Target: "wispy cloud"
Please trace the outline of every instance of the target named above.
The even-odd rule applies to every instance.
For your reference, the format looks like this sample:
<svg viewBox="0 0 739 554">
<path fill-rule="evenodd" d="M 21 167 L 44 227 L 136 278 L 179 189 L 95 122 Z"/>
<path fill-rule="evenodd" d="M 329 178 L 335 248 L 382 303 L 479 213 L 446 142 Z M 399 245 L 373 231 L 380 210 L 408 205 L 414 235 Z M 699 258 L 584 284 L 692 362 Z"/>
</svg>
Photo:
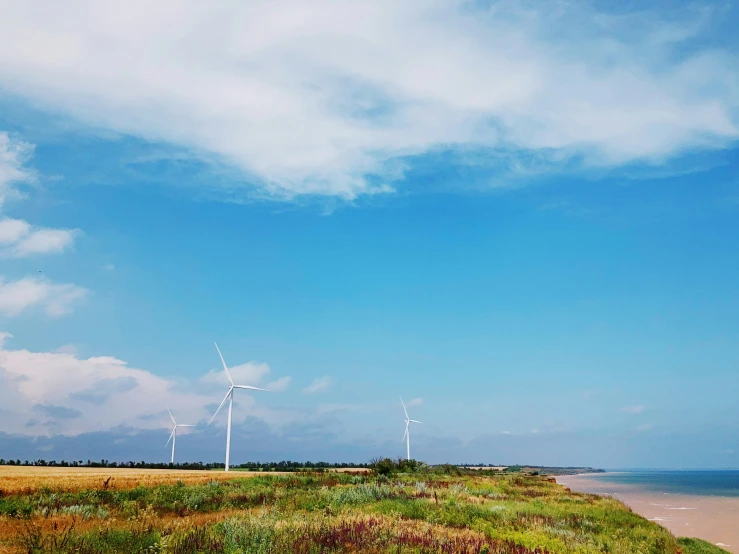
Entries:
<svg viewBox="0 0 739 554">
<path fill-rule="evenodd" d="M 639 414 L 643 412 L 644 410 L 644 406 L 642 405 L 632 405 L 628 406 L 625 406 L 620 409 L 621 412 L 632 414 Z"/>
<path fill-rule="evenodd" d="M 35 177 L 35 173 L 24 165 L 30 157 L 33 151 L 33 146 L 25 142 L 11 139 L 7 132 L 0 132 L 0 207 L 2 207 L 5 201 L 10 198 L 16 198 L 22 195 L 17 187 L 19 184 L 32 182 Z"/>
<path fill-rule="evenodd" d="M 16 316 L 29 310 L 37 309 L 53 317 L 67 314 L 87 293 L 86 289 L 73 284 L 60 284 L 35 276 L 30 276 L 15 280 L 8 280 L 0 275 L 0 313 L 9 316 Z M 70 248 L 79 231 L 74 229 L 57 229 L 35 226 L 24 220 L 0 216 L 0 257 L 24 258 L 32 255 L 58 253 Z M 33 151 L 32 145 L 12 138 L 6 132 L 0 132 L 0 209 L 6 199 L 23 197 L 17 185 L 35 180 L 35 173 L 25 166 Z"/>
<path fill-rule="evenodd" d="M 291 376 L 285 376 L 266 384 L 265 387 L 271 391 L 276 392 L 282 392 L 286 390 L 289 386 L 292 380 Z"/>
<path fill-rule="evenodd" d="M 303 394 L 314 394 L 327 391 L 330 387 L 332 385 L 333 381 L 330 376 L 324 376 L 319 378 L 314 379 L 310 384 L 302 389 Z"/>
<path fill-rule="evenodd" d="M 268 381 L 271 371 L 269 364 L 254 361 L 250 361 L 245 363 L 233 366 L 229 366 L 229 371 L 235 383 L 239 384 L 263 387 L 273 392 L 283 392 L 288 388 L 292 380 L 291 376 L 284 376 L 272 381 Z M 224 385 L 228 383 L 228 378 L 222 368 L 222 366 L 211 370 L 200 379 L 202 383 L 217 385 Z"/>
<path fill-rule="evenodd" d="M 10 316 L 16 316 L 28 310 L 38 309 L 50 316 L 55 317 L 64 315 L 72 311 L 74 305 L 86 296 L 88 290 L 72 284 L 57 284 L 43 278 L 28 277 L 13 281 L 5 281 L 0 276 L 0 313 Z"/>
<path fill-rule="evenodd" d="M 4 89 L 53 111 L 72 116 L 92 125 L 183 147 L 202 159 L 239 168 L 249 191 L 258 188 L 258 194 L 284 198 L 313 194 L 347 197 L 390 191 L 416 157 L 441 149 L 480 153 L 494 168 L 523 175 L 549 167 L 616 166 L 638 162 L 657 164 L 688 150 L 723 147 L 739 138 L 736 86 L 739 76 L 732 51 L 701 45 L 700 37 L 710 33 L 706 16 L 697 17 L 692 7 L 671 11 L 669 19 L 657 10 L 615 15 L 596 11 L 592 3 L 443 2 L 376 0 L 337 3 L 330 0 L 254 2 L 227 0 L 202 5 L 178 0 L 153 8 L 142 0 L 120 3 L 113 18 L 108 3 L 67 2 L 60 4 L 29 0 L 6 7 L 0 22 L 0 34 L 13 48 L 0 50 L 0 82 Z M 23 155 L 22 147 L 10 152 L 11 161 Z"/>
<path fill-rule="evenodd" d="M 248 385 L 255 386 L 263 384 L 271 371 L 269 365 L 265 363 L 253 361 L 250 361 L 239 365 L 229 366 L 229 371 L 236 384 Z M 228 384 L 228 378 L 221 366 L 211 370 L 201 378 L 203 382 L 215 384 Z"/>
<path fill-rule="evenodd" d="M 412 399 L 408 402 L 406 404 L 407 407 L 415 406 L 419 406 L 423 404 L 423 399 L 421 398 L 416 398 Z"/>
<path fill-rule="evenodd" d="M 646 424 L 639 425 L 636 429 L 637 431 L 642 432 L 650 430 L 653 428 L 653 424 L 646 423 Z"/>
<path fill-rule="evenodd" d="M 38 254 L 60 253 L 70 248 L 80 231 L 73 229 L 58 229 L 39 227 L 35 227 L 23 220 L 3 218 L 0 221 L 0 255 L 20 258 Z"/>
<path fill-rule="evenodd" d="M 36 254 L 45 254 L 62 252 L 72 245 L 75 237 L 81 232 L 77 229 L 58 229 L 32 225 L 24 220 L 7 217 L 0 217 L 0 256 L 24 257 Z M 13 139 L 5 132 L 0 132 L 0 209 L 6 198 L 23 196 L 16 186 L 36 180 L 36 173 L 28 167 L 28 162 L 33 152 L 33 146 L 17 139 Z"/>
</svg>

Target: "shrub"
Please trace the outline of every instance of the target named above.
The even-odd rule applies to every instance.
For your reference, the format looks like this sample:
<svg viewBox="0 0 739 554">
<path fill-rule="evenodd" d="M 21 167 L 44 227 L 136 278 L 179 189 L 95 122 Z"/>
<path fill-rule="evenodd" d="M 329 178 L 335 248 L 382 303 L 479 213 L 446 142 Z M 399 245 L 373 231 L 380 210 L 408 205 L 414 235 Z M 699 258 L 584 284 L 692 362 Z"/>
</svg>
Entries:
<svg viewBox="0 0 739 554">
<path fill-rule="evenodd" d="M 430 469 L 428 465 L 422 462 L 413 459 L 409 460 L 401 458 L 395 460 L 388 458 L 376 458 L 370 461 L 369 468 L 378 475 L 383 475 L 387 476 L 399 473 L 427 473 Z"/>
</svg>

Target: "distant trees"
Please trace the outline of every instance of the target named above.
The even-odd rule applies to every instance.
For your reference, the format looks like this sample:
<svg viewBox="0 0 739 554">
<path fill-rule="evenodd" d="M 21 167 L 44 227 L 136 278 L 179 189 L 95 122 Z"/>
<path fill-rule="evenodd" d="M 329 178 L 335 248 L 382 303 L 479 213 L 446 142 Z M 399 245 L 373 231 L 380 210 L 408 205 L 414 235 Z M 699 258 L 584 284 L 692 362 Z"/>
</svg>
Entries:
<svg viewBox="0 0 739 554">
<path fill-rule="evenodd" d="M 369 464 L 363 463 L 339 463 L 317 462 L 308 461 L 304 462 L 283 461 L 277 462 L 258 462 L 249 462 L 231 467 L 253 471 L 272 471 L 285 472 L 311 470 L 342 469 L 351 468 L 367 468 Z M 223 467 L 222 463 L 219 467 Z"/>
<path fill-rule="evenodd" d="M 64 460 L 58 462 L 54 460 L 48 461 L 41 459 L 32 461 L 8 460 L 0 459 L 0 466 L 5 465 L 14 466 L 65 467 L 116 468 L 157 469 L 204 470 L 223 469 L 226 464 L 217 462 L 211 463 L 195 462 L 173 463 L 154 463 L 142 461 L 112 462 L 103 458 L 99 462 L 78 460 L 68 462 Z M 278 462 L 249 462 L 231 467 L 251 471 L 273 471 L 284 472 L 349 468 L 367 468 L 369 464 L 314 462 L 310 461 L 304 462 L 282 461 Z"/>
<path fill-rule="evenodd" d="M 388 458 L 375 458 L 370 461 L 369 468 L 378 474 L 387 476 L 398 473 L 429 473 L 434 472 L 436 468 L 442 466 L 429 466 L 422 462 L 413 459 L 409 460 L 402 458 L 398 458 L 395 460 Z"/>
</svg>

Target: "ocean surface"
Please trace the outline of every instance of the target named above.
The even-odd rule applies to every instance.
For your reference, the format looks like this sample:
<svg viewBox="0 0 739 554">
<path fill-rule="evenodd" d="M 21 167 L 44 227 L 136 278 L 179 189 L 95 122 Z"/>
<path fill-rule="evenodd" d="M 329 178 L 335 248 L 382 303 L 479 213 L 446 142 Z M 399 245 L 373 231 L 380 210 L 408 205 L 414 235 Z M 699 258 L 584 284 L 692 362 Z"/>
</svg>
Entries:
<svg viewBox="0 0 739 554">
<path fill-rule="evenodd" d="M 595 480 L 610 483 L 625 485 L 648 491 L 690 495 L 720 496 L 727 497 L 739 497 L 739 470 L 689 470 L 685 471 L 671 470 L 631 470 L 629 471 L 615 471 L 603 474 L 592 474 L 588 476 Z"/>
</svg>

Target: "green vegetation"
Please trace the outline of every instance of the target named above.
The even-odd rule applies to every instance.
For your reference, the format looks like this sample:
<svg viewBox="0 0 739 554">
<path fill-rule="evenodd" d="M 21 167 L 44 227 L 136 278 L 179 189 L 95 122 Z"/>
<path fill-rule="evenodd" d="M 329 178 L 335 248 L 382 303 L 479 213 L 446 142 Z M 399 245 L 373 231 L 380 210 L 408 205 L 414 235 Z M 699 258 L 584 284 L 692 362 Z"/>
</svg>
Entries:
<svg viewBox="0 0 739 554">
<path fill-rule="evenodd" d="M 726 554 L 725 550 L 700 539 L 688 538 L 679 538 L 678 542 L 683 551 L 683 554 Z"/>
<path fill-rule="evenodd" d="M 701 541 L 677 540 L 665 529 L 637 515 L 614 499 L 571 492 L 545 477 L 521 474 L 480 475 L 480 471 L 465 471 L 453 466 L 431 467 L 418 461 L 373 460 L 373 474 L 322 472 L 247 476 L 200 485 L 164 484 L 120 490 L 98 488 L 64 492 L 47 488 L 31 493 L 0 496 L 0 552 L 7 546 L 9 552 L 70 554 L 145 553 L 157 554 L 324 553 L 365 552 L 370 553 L 531 554 L 609 553 L 614 554 L 711 554 L 723 551 Z"/>
</svg>

